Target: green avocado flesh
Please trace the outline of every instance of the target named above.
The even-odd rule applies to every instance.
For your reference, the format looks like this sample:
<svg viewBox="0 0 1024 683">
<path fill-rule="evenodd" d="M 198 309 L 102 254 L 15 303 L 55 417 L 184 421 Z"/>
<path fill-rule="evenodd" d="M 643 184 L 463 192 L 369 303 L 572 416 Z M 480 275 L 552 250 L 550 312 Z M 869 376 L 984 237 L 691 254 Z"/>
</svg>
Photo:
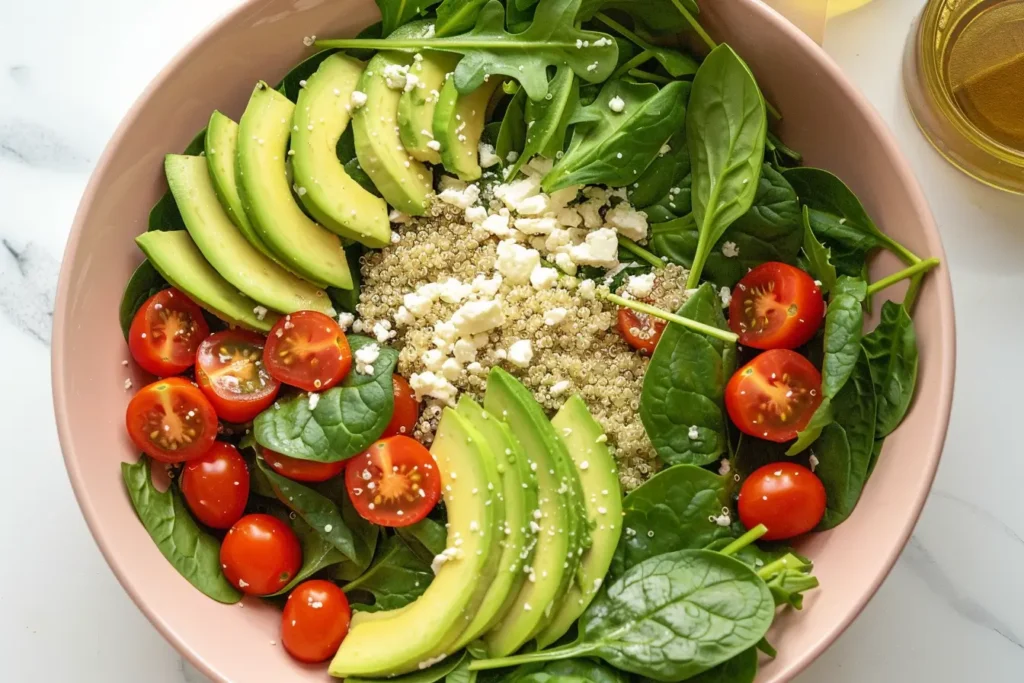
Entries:
<svg viewBox="0 0 1024 683">
<path fill-rule="evenodd" d="M 411 63 L 411 56 L 393 52 L 380 52 L 370 60 L 359 81 L 358 90 L 366 95 L 366 103 L 352 112 L 352 121 L 356 152 L 359 163 L 388 203 L 397 209 L 411 215 L 425 215 L 433 191 L 431 171 L 407 152 L 401 142 L 397 123 L 399 101 L 404 91 L 389 87 L 386 72 L 390 67 L 407 66 Z"/>
<path fill-rule="evenodd" d="M 288 269 L 316 285 L 352 289 L 353 282 L 340 238 L 308 218 L 294 200 L 286 171 L 286 160 L 295 104 L 261 81 L 255 89 L 240 122 L 238 134 L 237 182 L 245 213 L 266 245 Z"/>
<path fill-rule="evenodd" d="M 448 512 L 449 527 L 446 552 L 454 555 L 437 568 L 435 577 L 423 595 L 404 609 L 370 619 L 355 621 L 330 665 L 329 674 L 340 677 L 359 676 L 377 677 L 390 676 L 417 670 L 448 654 L 476 612 L 493 577 L 487 573 L 496 569 L 493 557 L 501 551 L 496 539 L 503 522 L 496 506 L 501 481 L 495 460 L 484 438 L 452 408 L 446 408 L 443 412 L 431 450 L 440 475 L 443 499 Z"/>
<path fill-rule="evenodd" d="M 383 200 L 367 191 L 346 172 L 337 155 L 337 144 L 349 124 L 352 94 L 363 72 L 363 62 L 338 53 L 326 58 L 300 92 L 297 100 L 291 137 L 292 165 L 296 185 L 303 205 L 323 226 L 343 237 L 357 241 L 371 248 L 380 248 L 390 243 L 391 234 L 387 205 Z"/>
<path fill-rule="evenodd" d="M 218 274 L 205 258 L 186 230 L 170 231 L 149 231 L 137 237 L 136 242 L 157 271 L 172 285 L 215 316 L 231 324 L 266 333 L 280 317 L 276 313 L 268 312 L 261 317 L 256 311 L 259 305 L 251 299 L 239 293 L 238 289 Z"/>
<path fill-rule="evenodd" d="M 229 283 L 261 305 L 278 312 L 289 313 L 301 310 L 314 310 L 333 316 L 335 312 L 326 293 L 282 268 L 250 244 L 231 220 L 219 202 L 209 173 L 206 159 L 197 156 L 167 155 L 165 159 L 165 171 L 170 189 L 191 237 L 210 265 Z"/>
<path fill-rule="evenodd" d="M 445 169 L 467 182 L 475 181 L 481 177 L 482 171 L 479 161 L 479 144 L 483 130 L 489 101 L 496 88 L 501 84 L 501 79 L 496 77 L 490 79 L 474 91 L 462 96 L 456 90 L 454 79 L 447 79 L 440 93 L 440 98 L 434 112 L 433 133 L 441 147 L 440 154 Z"/>
<path fill-rule="evenodd" d="M 538 647 L 546 647 L 563 636 L 580 616 L 596 595 L 609 569 L 621 535 L 622 503 L 616 463 L 608 449 L 602 428 L 592 416 L 580 396 L 574 395 L 561 408 L 551 422 L 573 460 L 581 485 L 586 518 L 590 532 L 591 544 L 581 557 L 575 583 L 571 586 L 564 600 L 543 630 L 536 635 Z"/>
<path fill-rule="evenodd" d="M 494 417 L 467 395 L 463 393 L 456 409 L 483 437 L 496 459 L 501 479 L 501 490 L 503 494 L 504 520 L 497 538 L 503 542 L 503 549 L 497 559 L 497 571 L 474 617 L 454 648 L 458 649 L 472 642 L 489 629 L 505 614 L 528 576 L 522 567 L 530 565 L 537 536 L 530 530 L 530 523 L 537 508 L 537 491 L 536 478 L 530 468 L 522 447 L 507 425 Z"/>
<path fill-rule="evenodd" d="M 513 600 L 507 611 L 483 639 L 490 657 L 506 656 L 516 651 L 545 626 L 552 612 L 565 596 L 576 572 L 581 521 L 577 521 L 575 497 L 579 484 L 572 461 L 540 406 L 529 391 L 516 379 L 500 368 L 493 368 L 489 375 L 484 404 L 487 411 L 505 422 L 520 442 L 531 467 L 536 473 L 538 490 L 539 530 L 529 577 Z"/>
<path fill-rule="evenodd" d="M 401 142 L 412 157 L 426 163 L 441 164 L 441 154 L 431 147 L 437 147 L 440 143 L 430 144 L 435 140 L 433 130 L 434 112 L 447 76 L 453 71 L 459 60 L 455 55 L 437 52 L 429 53 L 414 58 L 410 71 L 418 79 L 418 85 L 402 94 L 399 102 L 398 121 Z"/>
</svg>

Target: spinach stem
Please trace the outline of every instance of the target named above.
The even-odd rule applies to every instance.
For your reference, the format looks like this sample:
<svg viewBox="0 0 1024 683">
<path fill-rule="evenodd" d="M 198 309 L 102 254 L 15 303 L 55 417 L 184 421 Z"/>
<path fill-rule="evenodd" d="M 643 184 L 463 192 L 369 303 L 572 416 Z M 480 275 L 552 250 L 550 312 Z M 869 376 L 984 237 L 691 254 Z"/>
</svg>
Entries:
<svg viewBox="0 0 1024 683">
<path fill-rule="evenodd" d="M 619 78 L 626 73 L 630 73 L 654 57 L 653 53 L 645 50 L 643 51 L 626 62 L 612 75 L 611 79 Z"/>
<path fill-rule="evenodd" d="M 596 647 L 591 644 L 574 643 L 558 648 L 531 653 L 500 658 L 477 660 L 472 661 L 469 666 L 469 670 L 474 671 L 511 667 L 533 662 L 544 662 L 561 660 L 588 655 Z"/>
<path fill-rule="evenodd" d="M 665 267 L 664 261 L 660 258 L 646 249 L 642 247 L 634 241 L 620 234 L 618 238 L 619 245 L 637 257 L 642 259 L 651 265 L 656 269 L 661 269 Z"/>
<path fill-rule="evenodd" d="M 629 75 L 640 80 L 643 80 L 664 85 L 672 83 L 672 79 L 665 77 L 661 75 L 634 68 L 629 71 Z"/>
<path fill-rule="evenodd" d="M 793 554 L 787 554 L 781 558 L 762 567 L 757 573 L 766 582 L 785 569 L 798 566 L 802 567 L 804 566 Z"/>
<path fill-rule="evenodd" d="M 921 262 L 921 259 L 902 245 L 884 233 L 879 232 L 879 237 L 886 247 L 895 254 L 908 265 L 913 265 Z"/>
<path fill-rule="evenodd" d="M 766 534 L 768 530 L 764 524 L 760 524 L 749 530 L 740 537 L 732 542 L 724 548 L 718 551 L 721 555 L 731 556 L 737 552 L 745 548 Z"/>
<path fill-rule="evenodd" d="M 940 264 L 939 258 L 928 258 L 930 259 L 920 260 L 913 265 L 903 270 L 883 278 L 868 286 L 867 293 L 869 296 L 875 294 L 896 283 L 903 280 L 926 272 L 934 268 Z"/>
<path fill-rule="evenodd" d="M 923 280 L 924 273 L 919 273 L 912 277 L 902 305 L 907 312 L 910 313 L 912 309 L 920 290 Z"/>
<path fill-rule="evenodd" d="M 713 337 L 722 341 L 735 344 L 738 339 L 738 335 L 728 331 L 687 318 L 678 315 L 650 305 L 609 293 L 602 297 L 609 302 L 677 324 L 697 332 Z"/>
</svg>

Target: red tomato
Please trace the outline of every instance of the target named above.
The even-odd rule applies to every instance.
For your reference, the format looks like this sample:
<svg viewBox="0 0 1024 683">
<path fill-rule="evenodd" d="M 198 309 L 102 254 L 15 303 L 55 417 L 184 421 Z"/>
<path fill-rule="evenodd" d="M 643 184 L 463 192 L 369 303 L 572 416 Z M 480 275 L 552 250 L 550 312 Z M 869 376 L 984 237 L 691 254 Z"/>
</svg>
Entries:
<svg viewBox="0 0 1024 683">
<path fill-rule="evenodd" d="M 817 526 L 824 514 L 826 506 L 826 491 L 820 479 L 808 468 L 793 462 L 781 462 L 763 466 L 751 474 L 742 485 L 738 500 L 738 511 L 743 525 L 749 529 L 763 523 L 769 530 L 761 539 L 769 541 L 788 539 L 810 531 Z"/>
<path fill-rule="evenodd" d="M 200 343 L 209 333 L 209 328 L 199 307 L 180 291 L 172 288 L 163 290 L 150 297 L 137 312 L 130 327 L 128 340 L 130 352 L 137 363 L 146 371 L 161 377 L 176 375 L 185 371 L 193 364 L 196 351 Z"/>
<path fill-rule="evenodd" d="M 264 459 L 275 471 L 284 476 L 295 481 L 308 482 L 321 482 L 326 481 L 340 474 L 345 469 L 345 460 L 334 463 L 324 463 L 294 458 L 264 448 L 261 452 Z"/>
<path fill-rule="evenodd" d="M 285 605 L 282 617 L 282 643 L 290 655 L 301 662 L 318 663 L 330 659 L 337 651 L 348 632 L 351 618 L 351 610 L 344 592 L 334 583 L 324 580 L 311 580 L 302 583 L 291 592 Z"/>
<path fill-rule="evenodd" d="M 410 437 L 399 435 L 379 440 L 364 452 L 347 461 L 346 483 L 350 498 L 359 514 L 372 523 L 390 527 L 408 526 L 424 519 L 440 498 L 440 478 L 433 457 L 425 447 Z"/>
<path fill-rule="evenodd" d="M 737 371 L 728 382 L 725 393 L 726 405 L 730 418 L 742 432 L 760 438 L 780 443 L 796 438 L 798 432 L 806 427 L 812 415 L 822 402 L 820 372 L 805 358 L 792 350 L 776 349 L 762 353 Z"/>
<path fill-rule="evenodd" d="M 190 461 L 184 466 L 181 478 L 181 490 L 192 512 L 199 521 L 212 528 L 227 529 L 240 519 L 243 514 L 248 499 L 249 485 L 249 473 L 244 459 L 233 445 L 222 442 L 215 442 L 205 455 Z"/>
<path fill-rule="evenodd" d="M 281 382 L 312 392 L 325 390 L 336 384 L 347 375 L 352 364 L 352 353 L 346 337 L 336 321 L 321 313 L 307 310 L 286 315 L 277 322 L 269 333 L 264 351 L 264 362 L 269 373 Z"/>
<path fill-rule="evenodd" d="M 275 517 L 264 514 L 249 514 L 238 520 L 226 534 L 220 550 L 220 559 L 223 571 L 229 582 L 247 594 L 261 596 L 276 593 L 286 586 L 300 569 L 302 562 L 302 553 L 300 543 L 296 535 L 286 523 Z"/>
<path fill-rule="evenodd" d="M 821 325 L 825 311 L 825 305 L 820 289 L 805 271 L 780 262 L 767 262 L 749 271 L 739 282 L 733 292 L 730 308 L 729 323 L 732 330 L 739 335 L 739 344 L 759 349 L 795 348 L 809 341 Z"/>
<path fill-rule="evenodd" d="M 419 403 L 416 399 L 413 391 L 407 381 L 396 373 L 393 377 L 394 413 L 381 438 L 402 434 L 411 435 L 419 416 Z"/>
<path fill-rule="evenodd" d="M 240 330 L 227 330 L 208 336 L 199 346 L 196 356 L 196 380 L 203 392 L 214 406 L 219 417 L 228 422 L 241 423 L 250 421 L 272 403 L 280 389 L 280 383 L 269 374 L 264 366 L 263 357 L 265 339 L 256 333 Z"/>
<path fill-rule="evenodd" d="M 218 424 L 214 408 L 199 389 L 185 378 L 171 377 L 154 382 L 142 388 L 131 400 L 127 409 L 126 424 L 129 435 L 136 446 L 152 458 L 165 463 L 177 463 L 201 456 L 207 452 L 216 439 Z"/>
<path fill-rule="evenodd" d="M 644 313 L 637 312 L 621 306 L 618 311 L 618 327 L 620 332 L 630 346 L 644 354 L 652 354 L 664 330 L 666 324 L 664 321 Z"/>
</svg>

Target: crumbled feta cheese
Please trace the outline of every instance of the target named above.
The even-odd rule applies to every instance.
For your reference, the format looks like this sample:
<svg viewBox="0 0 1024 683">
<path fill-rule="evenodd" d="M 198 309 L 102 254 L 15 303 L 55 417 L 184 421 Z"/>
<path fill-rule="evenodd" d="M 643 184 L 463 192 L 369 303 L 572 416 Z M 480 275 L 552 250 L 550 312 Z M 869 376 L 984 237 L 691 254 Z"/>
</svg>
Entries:
<svg viewBox="0 0 1024 683">
<path fill-rule="evenodd" d="M 349 327 L 352 325 L 355 320 L 355 316 L 351 313 L 347 312 L 341 312 L 338 317 L 338 323 L 343 331 L 348 331 Z"/>
<path fill-rule="evenodd" d="M 465 218 L 467 223 L 474 225 L 481 223 L 487 219 L 488 215 L 486 208 L 479 206 L 472 206 L 465 209 Z"/>
<path fill-rule="evenodd" d="M 442 146 L 440 142 L 436 140 L 430 140 L 426 142 L 426 146 L 433 151 L 438 152 L 441 150 Z"/>
<path fill-rule="evenodd" d="M 809 458 L 809 463 L 812 473 L 814 472 L 819 464 L 819 459 L 812 453 Z"/>
<path fill-rule="evenodd" d="M 622 98 L 618 96 L 614 96 L 609 100 L 608 105 L 609 109 L 615 113 L 620 113 L 624 111 L 625 107 L 625 102 Z"/>
<path fill-rule="evenodd" d="M 479 163 L 482 168 L 489 168 L 500 163 L 501 159 L 494 152 L 494 147 L 487 143 L 481 142 L 478 147 L 479 159 Z"/>
<path fill-rule="evenodd" d="M 723 508 L 721 514 L 716 516 L 712 516 L 710 520 L 721 527 L 726 527 L 730 526 L 732 521 L 729 510 L 728 508 Z"/>
<path fill-rule="evenodd" d="M 396 325 L 405 326 L 409 326 L 415 322 L 415 317 L 409 311 L 404 305 L 400 306 L 395 314 L 394 318 Z"/>
<path fill-rule="evenodd" d="M 392 337 L 396 336 L 396 333 L 391 330 L 391 323 L 386 320 L 381 320 L 373 325 L 372 332 L 378 343 L 383 344 L 387 342 Z"/>
<path fill-rule="evenodd" d="M 591 279 L 586 279 L 579 283 L 577 290 L 582 298 L 586 300 L 594 300 L 596 293 L 596 282 Z"/>
<path fill-rule="evenodd" d="M 497 245 L 497 259 L 495 265 L 496 270 L 512 284 L 524 284 L 530 280 L 531 273 L 540 264 L 540 255 L 537 250 L 524 247 L 511 240 L 504 240 Z"/>
<path fill-rule="evenodd" d="M 494 299 L 489 300 L 471 301 L 464 304 L 456 311 L 451 320 L 461 338 L 484 332 L 504 324 L 505 318 L 500 302 Z"/>
<path fill-rule="evenodd" d="M 605 216 L 605 221 L 624 236 L 635 241 L 641 241 L 647 237 L 648 229 L 647 213 L 634 209 L 630 204 L 623 202 L 609 210 Z"/>
<path fill-rule="evenodd" d="M 566 207 L 558 210 L 556 214 L 556 219 L 561 226 L 569 228 L 577 228 L 583 223 L 584 219 L 577 209 L 570 207 Z"/>
<path fill-rule="evenodd" d="M 423 317 L 429 312 L 433 304 L 440 296 L 440 287 L 435 283 L 428 283 L 419 287 L 416 291 L 405 294 L 403 298 L 403 305 L 411 314 L 417 317 Z"/>
<path fill-rule="evenodd" d="M 427 370 L 433 372 L 438 372 L 440 371 L 445 359 L 444 355 L 439 349 L 429 349 L 421 355 L 421 361 Z"/>
<path fill-rule="evenodd" d="M 461 556 L 461 552 L 458 548 L 452 547 L 446 549 L 436 556 L 434 558 L 431 564 L 431 569 L 434 574 L 437 575 L 443 565 L 457 559 Z"/>
<path fill-rule="evenodd" d="M 721 250 L 724 256 L 728 258 L 733 258 L 738 256 L 740 252 L 738 247 L 735 242 L 727 241 L 722 244 Z"/>
<path fill-rule="evenodd" d="M 320 394 L 315 392 L 309 394 L 308 401 L 308 406 L 310 411 L 314 410 L 317 406 L 319 402 L 320 398 Z"/>
<path fill-rule="evenodd" d="M 554 257 L 555 264 L 564 272 L 570 275 L 575 275 L 577 271 L 577 267 L 568 253 L 557 253 Z"/>
<path fill-rule="evenodd" d="M 443 321 L 435 324 L 433 329 L 434 335 L 433 343 L 442 348 L 446 348 L 452 345 L 460 335 L 458 329 L 454 323 L 450 321 Z"/>
<path fill-rule="evenodd" d="M 417 663 L 417 668 L 420 670 L 428 669 L 441 662 L 448 657 L 446 653 L 442 653 L 440 654 Z"/>
<path fill-rule="evenodd" d="M 133 384 L 132 383 L 132 379 L 128 378 L 124 380 L 124 389 L 127 390 L 131 389 Z"/>
<path fill-rule="evenodd" d="M 368 102 L 368 97 L 366 93 L 358 90 L 352 92 L 350 100 L 351 107 L 357 109 L 362 107 Z"/>
<path fill-rule="evenodd" d="M 553 384 L 548 392 L 553 396 L 558 396 L 564 394 L 570 387 L 570 382 L 567 380 L 562 380 Z"/>
<path fill-rule="evenodd" d="M 467 188 L 468 184 L 457 177 L 445 174 L 441 176 L 439 183 L 439 187 L 442 191 L 450 189 L 453 189 L 461 191 Z"/>
<path fill-rule="evenodd" d="M 718 473 L 721 476 L 726 476 L 731 470 L 731 464 L 728 458 L 723 458 L 720 462 Z"/>
<path fill-rule="evenodd" d="M 409 66 L 395 63 L 391 63 L 384 67 L 383 74 L 387 87 L 393 90 L 403 90 L 406 88 Z"/>
<path fill-rule="evenodd" d="M 695 425 L 691 425 L 688 431 L 688 437 L 691 441 L 696 440 L 700 437 L 699 428 Z"/>
<path fill-rule="evenodd" d="M 584 226 L 589 229 L 600 228 L 603 224 L 603 220 L 600 211 L 606 204 L 606 199 L 595 198 L 591 198 L 586 201 L 576 205 L 575 209 L 582 218 Z"/>
<path fill-rule="evenodd" d="M 544 319 L 545 325 L 552 326 L 560 324 L 567 317 L 567 309 L 563 307 L 556 307 L 545 312 Z"/>
<path fill-rule="evenodd" d="M 455 278 L 449 278 L 444 282 L 440 284 L 440 299 L 447 303 L 458 303 L 470 296 L 472 292 L 472 286 L 462 282 Z"/>
<path fill-rule="evenodd" d="M 391 223 L 404 224 L 411 222 L 411 216 L 397 209 L 392 209 L 389 214 L 388 218 Z"/>
<path fill-rule="evenodd" d="M 263 321 L 268 311 L 266 307 L 258 305 L 253 308 L 253 312 L 257 319 L 258 320 Z"/>
<path fill-rule="evenodd" d="M 558 228 L 558 223 L 555 217 L 543 217 L 539 218 L 516 218 L 514 224 L 515 228 L 521 232 L 528 235 L 548 235 Z"/>
<path fill-rule="evenodd" d="M 443 189 L 438 195 L 438 199 L 446 203 L 461 209 L 466 209 L 476 203 L 480 195 L 480 188 L 476 185 L 468 185 L 465 189 L 461 190 L 454 188 Z"/>
<path fill-rule="evenodd" d="M 533 357 L 533 352 L 531 340 L 520 340 L 513 343 L 508 350 L 508 358 L 511 362 L 520 367 L 528 367 Z"/>
<path fill-rule="evenodd" d="M 671 147 L 667 143 L 662 145 L 658 152 L 659 156 L 663 156 L 671 152 Z"/>
<path fill-rule="evenodd" d="M 462 364 L 468 364 L 475 360 L 477 355 L 477 349 L 474 343 L 466 339 L 460 339 L 454 343 L 454 356 L 455 360 Z"/>
<path fill-rule="evenodd" d="M 356 372 L 361 374 L 372 375 L 374 370 L 373 365 L 379 357 L 380 349 L 377 344 L 367 344 L 356 351 L 354 355 L 356 363 Z"/>
<path fill-rule="evenodd" d="M 539 265 L 531 271 L 530 281 L 534 288 L 540 290 L 553 288 L 558 280 L 558 271 L 553 268 L 549 268 Z"/>
<path fill-rule="evenodd" d="M 448 358 L 442 363 L 441 371 L 446 380 L 453 382 L 459 378 L 462 373 L 462 368 L 459 362 L 453 358 Z"/>
<path fill-rule="evenodd" d="M 590 265 L 611 268 L 618 265 L 618 243 L 616 232 L 609 228 L 601 228 L 586 235 L 584 244 L 573 246 L 571 252 L 573 261 L 581 265 Z"/>
<path fill-rule="evenodd" d="M 532 197 L 538 194 L 540 190 L 541 181 L 540 177 L 534 176 L 529 176 L 520 179 L 508 184 L 497 185 L 494 189 L 494 196 L 503 202 L 511 210 L 518 211 L 519 204 Z"/>
<path fill-rule="evenodd" d="M 409 379 L 410 386 L 413 390 L 418 401 L 427 397 L 435 398 L 452 406 L 458 390 L 445 378 L 430 371 L 422 373 L 413 373 Z"/>
<path fill-rule="evenodd" d="M 730 304 L 732 299 L 732 294 L 730 289 L 726 286 L 722 286 L 719 291 L 719 296 L 722 302 L 722 306 L 727 308 Z"/>
<path fill-rule="evenodd" d="M 509 223 L 510 220 L 508 214 L 496 213 L 488 216 L 481 224 L 482 229 L 498 237 L 506 237 L 511 234 Z"/>
<path fill-rule="evenodd" d="M 527 198 L 518 203 L 515 209 L 520 215 L 533 216 L 538 216 L 547 213 L 551 207 L 551 201 L 549 196 L 543 193 L 540 193 Z"/>
<path fill-rule="evenodd" d="M 419 77 L 412 73 L 407 71 L 405 77 L 405 84 L 403 90 L 408 93 L 417 87 L 422 87 Z"/>
<path fill-rule="evenodd" d="M 633 296 L 641 299 L 650 296 L 653 290 L 655 282 L 655 275 L 653 272 L 641 275 L 628 276 L 626 290 Z"/>
</svg>

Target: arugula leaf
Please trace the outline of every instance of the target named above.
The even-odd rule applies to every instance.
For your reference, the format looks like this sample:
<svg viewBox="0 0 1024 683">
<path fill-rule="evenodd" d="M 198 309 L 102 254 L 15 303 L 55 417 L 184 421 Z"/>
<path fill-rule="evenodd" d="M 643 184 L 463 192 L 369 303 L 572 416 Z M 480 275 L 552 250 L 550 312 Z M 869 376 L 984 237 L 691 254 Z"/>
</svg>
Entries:
<svg viewBox="0 0 1024 683">
<path fill-rule="evenodd" d="M 919 354 L 913 321 L 904 306 L 887 300 L 881 308 L 881 318 L 877 327 L 862 339 L 864 352 L 870 361 L 871 373 L 878 401 L 876 439 L 886 437 L 899 426 L 906 414 L 914 394 L 918 372 Z"/>
<path fill-rule="evenodd" d="M 525 141 L 522 151 L 506 178 L 506 182 L 511 182 L 525 163 L 535 156 L 542 156 L 553 160 L 563 148 L 571 116 L 575 112 L 579 98 L 579 83 L 574 73 L 568 67 L 561 67 L 556 72 L 550 83 L 547 96 L 540 101 L 527 100 L 525 106 Z"/>
<path fill-rule="evenodd" d="M 459 36 L 389 40 L 346 39 L 318 41 L 318 46 L 342 48 L 361 47 L 383 50 L 418 51 L 426 49 L 457 53 L 464 55 L 454 73 L 456 87 L 462 95 L 476 90 L 487 76 L 502 75 L 518 80 L 531 99 L 538 100 L 546 96 L 548 83 L 547 68 L 567 64 L 581 79 L 591 82 L 602 82 L 612 74 L 617 60 L 618 45 L 607 34 L 575 28 L 572 18 L 576 15 L 581 0 L 544 0 L 538 4 L 533 22 L 522 32 L 510 33 L 505 30 L 505 12 L 500 0 L 490 0 L 479 13 L 474 29 Z M 589 42 L 589 47 L 581 49 L 577 47 L 577 41 Z"/>
<path fill-rule="evenodd" d="M 356 604 L 352 606 L 362 611 L 375 611 L 397 609 L 412 602 L 425 592 L 434 576 L 429 564 L 415 554 L 400 536 L 388 536 L 382 544 L 381 551 L 371 566 L 363 575 L 342 587 L 346 593 L 356 590 L 368 592 L 373 595 L 375 601 L 372 605 Z"/>
<path fill-rule="evenodd" d="M 124 290 L 119 308 L 119 322 L 126 341 L 128 340 L 129 331 L 135 315 L 145 302 L 153 295 L 162 290 L 170 287 L 169 283 L 157 272 L 148 259 L 144 259 L 133 273 Z"/>
<path fill-rule="evenodd" d="M 645 40 L 640 36 L 626 28 L 604 13 L 599 12 L 594 16 L 598 20 L 628 39 L 642 49 L 646 57 L 633 60 L 632 66 L 639 65 L 648 58 L 655 58 L 672 77 L 677 78 L 694 75 L 699 67 L 699 63 L 696 59 L 673 48 L 656 45 Z M 620 72 L 629 71 L 629 68 L 620 68 Z"/>
<path fill-rule="evenodd" d="M 594 17 L 596 13 L 602 10 L 620 10 L 627 13 L 636 21 L 641 23 L 650 30 L 662 33 L 677 33 L 690 25 L 671 0 L 644 0 L 640 2 L 633 0 L 583 0 L 577 16 L 578 20 L 586 21 Z M 683 6 L 694 16 L 700 14 L 696 0 L 681 0 Z"/>
<path fill-rule="evenodd" d="M 692 167 L 692 193 L 693 211 L 699 231 L 699 238 L 687 284 L 688 289 L 697 286 L 711 250 L 733 222 L 745 214 L 754 203 L 762 167 L 767 126 L 765 101 L 749 68 L 729 46 L 723 44 L 715 48 L 700 67 L 694 80 L 686 120 L 686 131 Z"/>
<path fill-rule="evenodd" d="M 299 539 L 302 547 L 302 555 L 303 561 L 299 570 L 290 582 L 273 596 L 287 595 L 296 586 L 318 572 L 329 567 L 342 563 L 347 558 L 334 545 L 323 537 L 300 517 L 288 520 Z"/>
<path fill-rule="evenodd" d="M 659 457 L 668 464 L 688 464 L 703 465 L 714 461 L 726 450 L 728 437 L 722 403 L 725 384 L 727 379 L 724 356 L 726 349 L 724 342 L 674 324 L 668 323 L 656 348 L 644 378 L 639 411 L 641 420 Z M 721 311 L 721 303 L 711 284 L 705 283 L 680 308 L 678 315 L 724 329 L 728 329 Z M 696 438 L 689 436 L 695 430 Z"/>
<path fill-rule="evenodd" d="M 349 458 L 364 450 L 382 434 L 391 418 L 394 407 L 392 377 L 398 356 L 397 350 L 381 346 L 371 374 L 367 375 L 353 370 L 340 385 L 321 393 L 315 408 L 310 410 L 308 394 L 302 394 L 278 402 L 255 418 L 253 429 L 257 442 L 266 448 L 296 458 L 321 462 L 335 462 Z M 353 355 L 364 346 L 377 343 L 372 339 L 349 334 L 348 339 Z"/>
<path fill-rule="evenodd" d="M 634 182 L 656 158 L 663 146 L 684 121 L 689 83 L 675 82 L 659 90 L 656 85 L 615 80 L 606 82 L 594 103 L 579 108 L 571 120 L 577 124 L 569 148 L 541 183 L 546 192 L 577 184 L 604 184 L 610 186 L 623 186 Z M 621 98 L 625 104 L 623 111 L 617 114 L 608 104 L 615 98 Z"/>
<path fill-rule="evenodd" d="M 713 668 L 703 672 L 687 680 L 691 683 L 753 683 L 756 678 L 758 670 L 758 656 L 756 647 L 752 647 L 721 664 Z"/>
<path fill-rule="evenodd" d="M 431 7 L 437 4 L 440 0 L 375 0 L 382 17 L 382 36 L 387 37 L 397 29 L 408 23 Z"/>
<path fill-rule="evenodd" d="M 830 250 L 821 244 L 815 236 L 811 226 L 808 207 L 804 206 L 802 214 L 803 220 L 803 251 L 807 258 L 808 272 L 820 282 L 822 291 L 827 294 L 835 289 L 837 276 L 836 269 L 832 264 Z"/>
<path fill-rule="evenodd" d="M 152 482 L 149 457 L 142 455 L 138 463 L 121 463 L 122 477 L 138 517 L 164 557 L 192 585 L 207 596 L 221 603 L 232 604 L 238 602 L 243 595 L 228 582 L 221 569 L 219 540 L 200 529 L 189 513 L 179 491 L 172 485 L 164 492 L 159 491 Z"/>
<path fill-rule="evenodd" d="M 527 130 L 525 118 L 525 104 L 527 100 L 525 90 L 519 89 L 513 96 L 502 119 L 495 144 L 495 153 L 500 159 L 503 165 L 509 163 L 509 152 L 515 152 L 517 161 L 522 155 L 525 145 Z"/>
<path fill-rule="evenodd" d="M 608 580 L 613 580 L 635 565 L 651 557 L 675 550 L 704 548 L 717 539 L 730 536 L 730 529 L 719 525 L 710 518 L 721 516 L 730 506 L 727 483 L 723 478 L 699 467 L 688 465 L 679 465 L 664 470 L 627 495 L 623 501 L 623 513 L 622 528 L 626 531 L 620 538 L 610 569 Z"/>
</svg>

